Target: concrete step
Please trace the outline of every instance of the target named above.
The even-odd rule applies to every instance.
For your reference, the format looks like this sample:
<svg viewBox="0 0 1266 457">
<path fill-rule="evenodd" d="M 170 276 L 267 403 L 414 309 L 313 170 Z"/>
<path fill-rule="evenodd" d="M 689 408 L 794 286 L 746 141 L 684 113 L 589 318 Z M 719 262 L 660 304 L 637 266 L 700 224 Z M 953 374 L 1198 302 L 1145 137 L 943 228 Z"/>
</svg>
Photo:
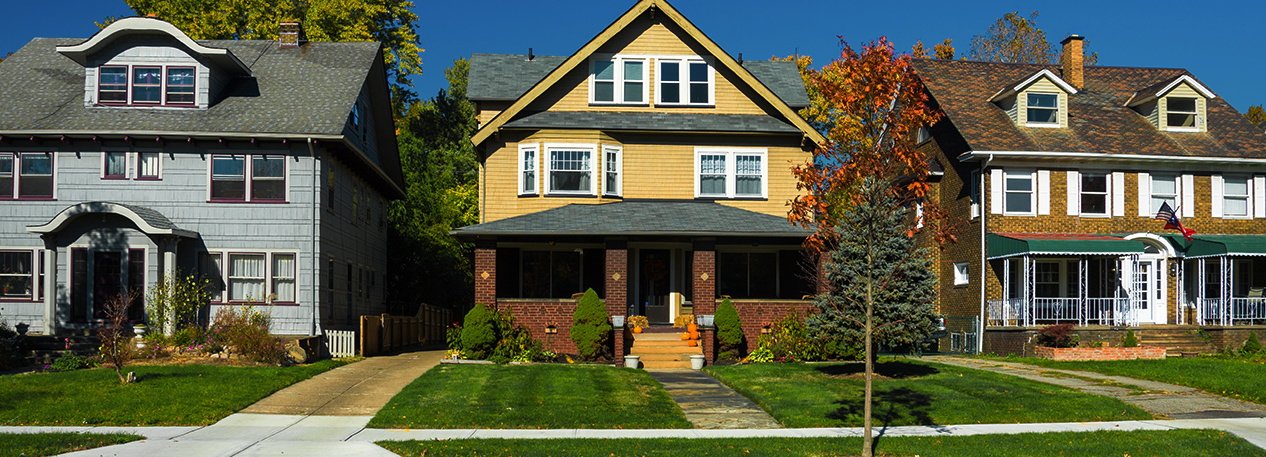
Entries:
<svg viewBox="0 0 1266 457">
<path fill-rule="evenodd" d="M 644 362 L 649 361 L 689 361 L 690 359 L 689 354 L 629 354 L 640 356 L 639 360 Z M 699 355 L 698 353 L 693 355 Z"/>
<path fill-rule="evenodd" d="M 688 342 L 678 339 L 674 340 L 635 340 L 631 347 L 674 347 L 679 346 L 683 347 L 688 346 Z"/>
<path fill-rule="evenodd" d="M 686 333 L 683 331 L 677 331 L 679 332 L 667 333 L 648 333 L 634 334 L 634 340 L 637 341 L 681 341 L 680 337 L 681 333 Z"/>
<path fill-rule="evenodd" d="M 691 365 L 689 361 L 646 361 L 642 363 L 642 368 L 647 369 L 683 368 L 691 368 Z"/>
<path fill-rule="evenodd" d="M 630 348 L 631 355 L 650 354 L 702 354 L 702 348 L 698 347 L 684 347 L 636 347 Z"/>
</svg>

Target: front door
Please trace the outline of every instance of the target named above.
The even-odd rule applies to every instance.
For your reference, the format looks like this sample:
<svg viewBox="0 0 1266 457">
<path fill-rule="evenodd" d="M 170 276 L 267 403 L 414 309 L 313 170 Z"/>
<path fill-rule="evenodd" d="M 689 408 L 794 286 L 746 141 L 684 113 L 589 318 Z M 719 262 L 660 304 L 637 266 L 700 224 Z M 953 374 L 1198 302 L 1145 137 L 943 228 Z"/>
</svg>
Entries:
<svg viewBox="0 0 1266 457">
<path fill-rule="evenodd" d="M 641 301 L 641 310 L 651 323 L 671 323 L 668 296 L 670 292 L 671 250 L 667 249 L 640 249 L 638 256 L 639 264 L 638 287 L 638 297 Z"/>
<path fill-rule="evenodd" d="M 1140 323 L 1146 323 L 1163 324 L 1167 323 L 1167 309 L 1165 305 L 1165 296 L 1164 277 L 1162 273 L 1164 261 L 1158 257 L 1143 255 L 1137 265 L 1135 286 L 1138 294 L 1135 315 L 1136 321 Z"/>
<path fill-rule="evenodd" d="M 103 251 L 95 251 L 93 257 L 94 264 L 92 277 L 93 285 L 92 302 L 93 318 L 98 319 L 106 319 L 106 307 L 110 300 L 117 298 L 122 289 L 122 261 L 123 257 L 121 252 Z"/>
</svg>

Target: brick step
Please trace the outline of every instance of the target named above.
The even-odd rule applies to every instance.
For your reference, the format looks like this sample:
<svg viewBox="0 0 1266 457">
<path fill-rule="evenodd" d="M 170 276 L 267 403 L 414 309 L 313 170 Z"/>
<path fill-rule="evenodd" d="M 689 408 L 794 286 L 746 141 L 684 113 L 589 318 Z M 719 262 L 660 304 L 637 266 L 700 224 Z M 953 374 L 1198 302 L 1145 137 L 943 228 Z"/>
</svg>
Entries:
<svg viewBox="0 0 1266 457">
<path fill-rule="evenodd" d="M 644 333 L 640 334 L 641 335 L 659 334 L 674 333 L 681 333 L 686 331 L 686 329 L 682 327 L 675 327 L 664 325 L 666 326 L 654 326 L 642 328 Z"/>
<path fill-rule="evenodd" d="M 629 354 L 640 356 L 639 360 L 644 362 L 649 361 L 690 361 L 690 354 Z M 692 354 L 696 356 L 701 354 Z"/>
<path fill-rule="evenodd" d="M 702 354 L 702 350 L 699 346 L 691 347 L 681 346 L 683 347 L 636 347 L 630 348 L 631 355 L 652 354 Z"/>
<path fill-rule="evenodd" d="M 642 368 L 647 369 L 660 369 L 683 368 L 691 368 L 691 363 L 688 361 L 647 361 L 642 364 Z"/>
</svg>

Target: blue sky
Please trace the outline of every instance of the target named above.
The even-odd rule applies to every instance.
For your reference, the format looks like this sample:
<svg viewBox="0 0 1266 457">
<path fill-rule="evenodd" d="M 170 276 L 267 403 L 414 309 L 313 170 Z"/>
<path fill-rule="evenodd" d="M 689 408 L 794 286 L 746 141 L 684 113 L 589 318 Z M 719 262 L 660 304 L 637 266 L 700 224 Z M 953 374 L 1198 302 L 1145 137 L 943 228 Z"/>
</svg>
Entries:
<svg viewBox="0 0 1266 457">
<path fill-rule="evenodd" d="M 856 46 L 885 35 L 903 51 L 921 39 L 927 46 L 950 37 L 961 56 L 969 52 L 972 35 L 981 34 L 998 18 L 1010 10 L 1027 14 L 1040 5 L 1038 25 L 1056 42 L 1071 33 L 1087 37 L 1088 50 L 1098 52 L 1101 65 L 1185 68 L 1240 111 L 1266 102 L 1266 62 L 1257 39 L 1266 15 L 1266 1 L 1196 2 L 1166 1 L 1133 2 L 1103 1 L 1020 2 L 1010 1 L 863 2 L 784 0 L 676 0 L 672 4 L 729 53 L 753 60 L 798 53 L 812 56 L 819 65 L 839 56 L 838 35 Z M 557 1 L 459 1 L 415 0 L 425 73 L 413 81 L 421 97 L 430 97 L 446 85 L 442 72 L 454 59 L 475 53 L 525 53 L 530 46 L 539 55 L 569 55 L 622 14 L 634 1 L 561 0 Z M 36 2 L 10 2 L 0 20 L 0 53 L 14 52 L 33 37 L 88 37 L 99 29 L 93 23 L 109 15 L 126 16 L 132 12 L 122 0 L 45 0 Z"/>
</svg>

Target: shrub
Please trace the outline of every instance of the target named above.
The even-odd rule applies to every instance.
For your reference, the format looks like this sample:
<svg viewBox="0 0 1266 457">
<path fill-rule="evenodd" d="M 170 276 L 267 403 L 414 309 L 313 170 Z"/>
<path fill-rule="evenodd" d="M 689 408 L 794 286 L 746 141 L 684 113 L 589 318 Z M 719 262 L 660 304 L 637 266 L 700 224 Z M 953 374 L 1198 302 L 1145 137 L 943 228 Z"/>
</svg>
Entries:
<svg viewBox="0 0 1266 457">
<path fill-rule="evenodd" d="M 64 353 L 52 362 L 45 370 L 55 372 L 64 372 L 96 367 L 98 362 L 93 358 L 89 357 L 83 357 L 70 353 Z"/>
<path fill-rule="evenodd" d="M 485 359 L 491 355 L 496 346 L 498 340 L 496 330 L 495 315 L 488 310 L 483 304 L 476 304 L 465 316 L 461 339 L 464 353 L 474 359 Z"/>
<path fill-rule="evenodd" d="M 129 378 L 123 374 L 122 370 L 125 365 L 134 355 L 135 345 L 133 341 L 133 330 L 129 324 L 128 313 L 129 305 L 133 302 L 134 292 L 126 290 L 106 301 L 105 308 L 106 323 L 97 329 L 97 334 L 101 343 L 100 352 L 102 359 L 113 367 L 121 383 L 125 384 L 129 382 Z"/>
<path fill-rule="evenodd" d="M 1262 350 L 1262 346 L 1255 332 L 1251 332 L 1249 336 L 1242 349 L 1242 353 L 1247 355 L 1256 354 Z"/>
<path fill-rule="evenodd" d="M 1035 338 L 1035 343 L 1040 346 L 1059 348 L 1076 347 L 1078 339 L 1072 332 L 1074 327 L 1072 324 L 1058 324 L 1044 327 L 1039 330 Z"/>
<path fill-rule="evenodd" d="M 825 341 L 822 345 L 823 356 L 828 359 L 837 360 L 861 360 L 864 355 L 860 344 L 854 344 L 843 338 L 833 338 Z"/>
<path fill-rule="evenodd" d="M 1137 338 L 1132 330 L 1127 330 L 1127 332 L 1123 339 L 1122 343 L 1122 347 L 1127 348 L 1131 348 L 1138 347 L 1139 343 Z"/>
<path fill-rule="evenodd" d="M 25 355 L 26 353 L 25 340 L 14 331 L 8 327 L 8 323 L 0 319 L 0 371 L 11 369 L 26 365 Z"/>
<path fill-rule="evenodd" d="M 246 307 L 226 307 L 218 312 L 207 333 L 203 348 L 207 352 L 236 351 L 237 355 L 259 362 L 273 364 L 281 364 L 289 360 L 284 341 L 270 334 L 269 329 L 271 318 L 247 305 Z"/>
<path fill-rule="evenodd" d="M 717 330 L 717 337 L 720 343 L 720 349 L 723 354 L 730 353 L 737 354 L 742 352 L 742 345 L 744 337 L 741 325 L 741 320 L 735 307 L 727 297 L 717 308 L 715 313 L 715 322 Z"/>
<path fill-rule="evenodd" d="M 602 357 L 610 336 L 612 329 L 604 303 L 597 296 L 593 289 L 588 289 L 578 303 L 574 315 L 573 325 L 570 332 L 570 337 L 577 347 L 580 356 L 587 360 L 596 360 Z"/>
<path fill-rule="evenodd" d="M 166 277 L 158 281 L 150 288 L 146 297 L 146 312 L 149 323 L 155 327 L 153 331 L 157 333 L 175 332 L 196 325 L 197 310 L 209 302 L 211 295 L 211 281 L 189 275 L 182 275 L 178 273 L 172 277 Z"/>
<path fill-rule="evenodd" d="M 758 343 L 758 350 L 763 354 L 768 351 L 771 361 L 787 362 L 798 361 L 812 361 L 823 360 L 823 353 L 821 345 L 811 337 L 808 329 L 797 313 L 793 312 L 772 324 L 770 333 L 762 335 Z M 758 352 L 754 350 L 753 355 Z"/>
<path fill-rule="evenodd" d="M 463 348 L 462 339 L 463 328 L 460 322 L 454 322 L 447 327 L 446 334 L 446 340 L 448 349 L 452 350 L 459 351 Z"/>
</svg>

